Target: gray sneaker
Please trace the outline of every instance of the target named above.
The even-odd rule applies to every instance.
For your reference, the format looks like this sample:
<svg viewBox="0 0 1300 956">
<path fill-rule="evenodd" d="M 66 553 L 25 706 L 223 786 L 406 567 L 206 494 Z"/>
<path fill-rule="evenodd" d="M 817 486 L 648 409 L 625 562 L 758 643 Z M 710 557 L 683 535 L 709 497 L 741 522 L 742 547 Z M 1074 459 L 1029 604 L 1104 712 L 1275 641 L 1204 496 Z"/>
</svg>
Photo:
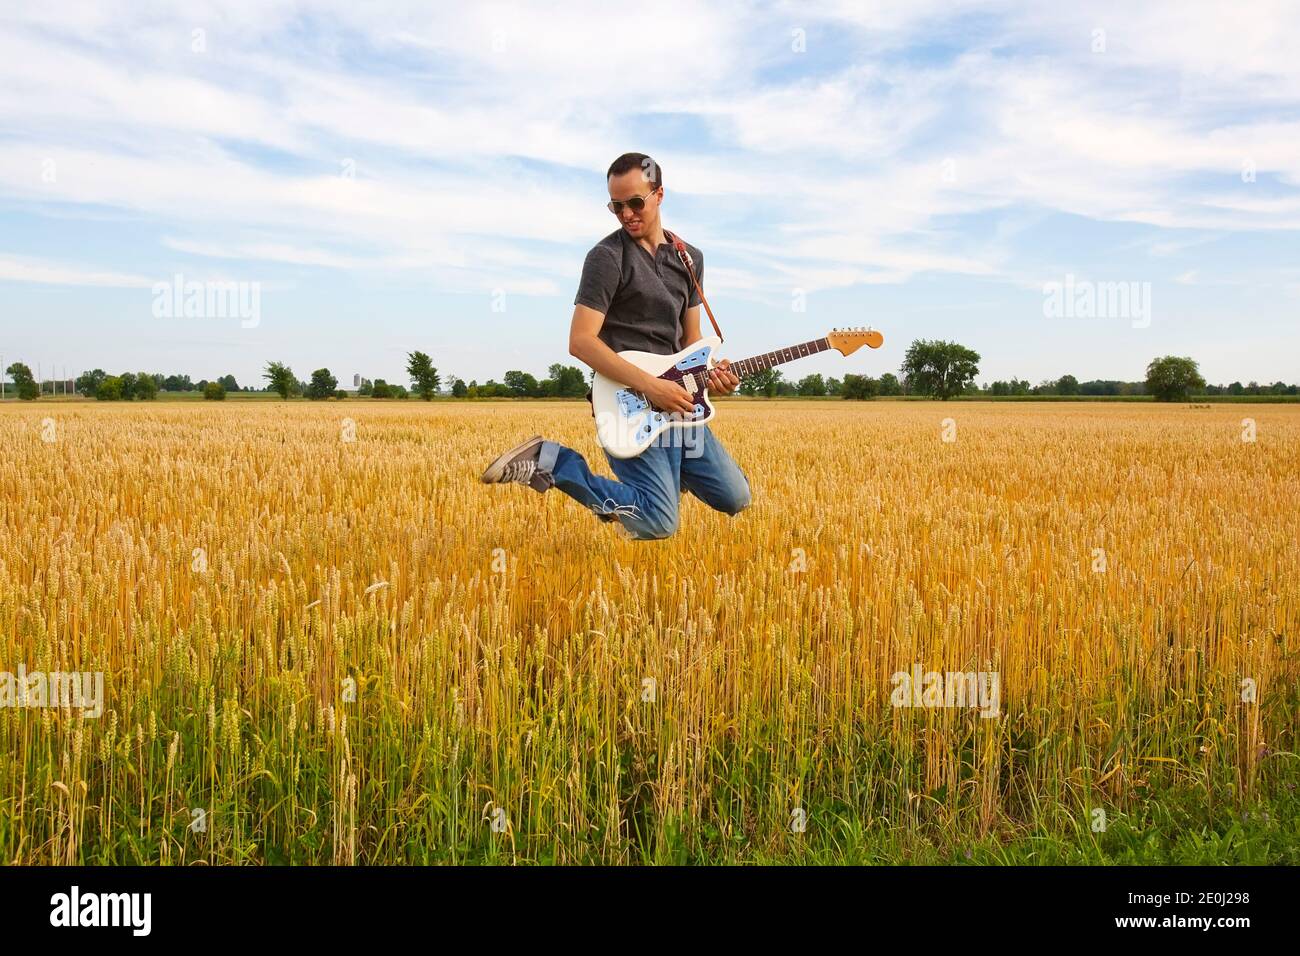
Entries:
<svg viewBox="0 0 1300 956">
<path fill-rule="evenodd" d="M 544 440 L 541 436 L 534 436 L 500 456 L 491 463 L 481 476 L 482 482 L 490 484 L 515 482 L 526 485 L 539 492 L 545 492 L 555 483 L 549 474 L 539 469 L 538 465 L 541 447 Z"/>
</svg>

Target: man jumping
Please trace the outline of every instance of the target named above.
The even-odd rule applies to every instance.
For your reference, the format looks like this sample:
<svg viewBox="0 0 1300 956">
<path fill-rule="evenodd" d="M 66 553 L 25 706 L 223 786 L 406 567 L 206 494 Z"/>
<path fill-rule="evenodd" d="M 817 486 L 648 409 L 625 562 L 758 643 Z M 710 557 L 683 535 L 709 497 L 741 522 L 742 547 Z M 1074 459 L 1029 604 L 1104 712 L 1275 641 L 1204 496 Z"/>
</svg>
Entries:
<svg viewBox="0 0 1300 956">
<path fill-rule="evenodd" d="M 616 159 L 607 172 L 609 207 L 622 226 L 596 244 L 585 257 L 571 325 L 569 353 L 610 379 L 643 393 L 655 407 L 668 412 L 693 413 L 694 402 L 682 384 L 655 377 L 619 357 L 618 352 L 632 350 L 669 355 L 700 339 L 700 299 L 687 270 L 667 238 L 659 217 L 664 194 L 661 167 L 643 153 L 627 153 Z M 536 435 L 497 458 L 482 475 L 483 483 L 523 483 L 541 493 L 554 486 L 608 521 L 618 520 L 633 539 L 660 539 L 675 533 L 679 523 L 679 498 L 685 490 L 718 511 L 734 516 L 752 502 L 748 480 L 706 424 L 671 440 L 657 442 L 636 458 L 620 459 L 605 455 L 618 481 L 595 475 L 578 452 Z M 712 395 L 728 395 L 740 383 L 725 359 L 710 373 L 709 390 Z M 702 283 L 703 259 L 701 250 L 686 244 L 696 275 Z"/>
</svg>

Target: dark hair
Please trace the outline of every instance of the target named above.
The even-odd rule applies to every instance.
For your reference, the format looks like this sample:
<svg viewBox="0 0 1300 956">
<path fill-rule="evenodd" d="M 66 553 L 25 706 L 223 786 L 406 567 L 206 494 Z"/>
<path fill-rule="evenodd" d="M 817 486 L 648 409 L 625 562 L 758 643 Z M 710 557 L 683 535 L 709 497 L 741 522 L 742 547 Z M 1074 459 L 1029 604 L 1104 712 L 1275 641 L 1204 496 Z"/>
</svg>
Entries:
<svg viewBox="0 0 1300 956">
<path fill-rule="evenodd" d="M 635 152 L 629 152 L 618 157 L 611 165 L 607 173 L 607 179 L 616 175 L 621 175 L 634 170 L 641 170 L 646 180 L 653 183 L 654 189 L 662 187 L 662 170 L 658 163 L 646 154 Z"/>
</svg>

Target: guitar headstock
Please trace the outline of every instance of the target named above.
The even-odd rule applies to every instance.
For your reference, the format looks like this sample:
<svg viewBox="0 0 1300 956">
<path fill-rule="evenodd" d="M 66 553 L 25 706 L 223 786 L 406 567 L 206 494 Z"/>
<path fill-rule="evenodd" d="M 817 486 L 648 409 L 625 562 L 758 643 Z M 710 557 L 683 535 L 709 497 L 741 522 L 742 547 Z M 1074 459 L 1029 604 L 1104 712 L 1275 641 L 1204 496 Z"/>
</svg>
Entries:
<svg viewBox="0 0 1300 956">
<path fill-rule="evenodd" d="M 883 343 L 883 335 L 879 331 L 869 328 L 858 327 L 846 329 L 836 329 L 827 335 L 827 339 L 831 347 L 839 351 L 846 356 L 850 355 L 864 345 L 874 349 L 879 348 Z"/>
</svg>

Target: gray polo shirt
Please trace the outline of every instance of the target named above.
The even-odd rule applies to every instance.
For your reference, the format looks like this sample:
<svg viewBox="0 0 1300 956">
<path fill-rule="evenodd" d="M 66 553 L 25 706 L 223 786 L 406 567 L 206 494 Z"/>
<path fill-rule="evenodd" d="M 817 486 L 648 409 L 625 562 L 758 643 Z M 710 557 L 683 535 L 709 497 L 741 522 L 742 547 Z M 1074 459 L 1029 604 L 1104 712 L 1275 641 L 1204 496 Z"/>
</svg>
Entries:
<svg viewBox="0 0 1300 956">
<path fill-rule="evenodd" d="M 662 243 L 653 257 L 621 227 L 595 244 L 586 256 L 575 302 L 605 314 L 605 321 L 597 336 L 615 351 L 636 350 L 659 354 L 672 354 L 680 349 L 682 305 L 696 306 L 701 299 L 671 242 Z M 702 286 L 704 279 L 703 255 L 699 248 L 686 243 L 695 273 Z"/>
</svg>

